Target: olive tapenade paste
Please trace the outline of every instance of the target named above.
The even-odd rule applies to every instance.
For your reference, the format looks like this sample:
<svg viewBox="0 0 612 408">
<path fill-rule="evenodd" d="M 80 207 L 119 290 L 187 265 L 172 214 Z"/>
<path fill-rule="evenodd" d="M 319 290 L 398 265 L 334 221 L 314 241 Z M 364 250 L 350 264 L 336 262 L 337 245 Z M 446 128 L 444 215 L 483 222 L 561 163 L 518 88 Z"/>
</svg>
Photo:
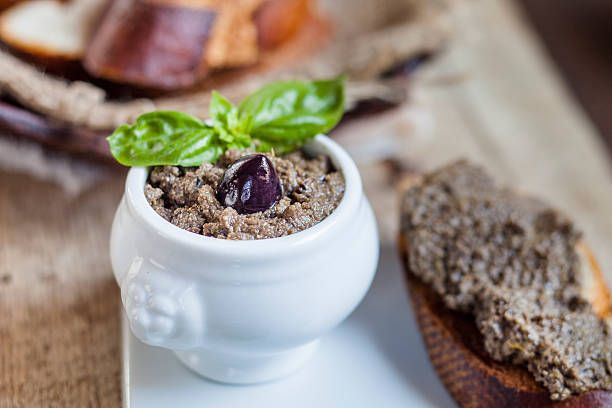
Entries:
<svg viewBox="0 0 612 408">
<path fill-rule="evenodd" d="M 539 383 L 549 390 L 552 399 L 559 400 L 592 390 L 612 388 L 612 339 L 607 324 L 595 314 L 590 304 L 581 297 L 580 258 L 575 248 L 581 236 L 569 220 L 542 202 L 497 187 L 481 168 L 459 162 L 425 176 L 423 183 L 408 190 L 402 201 L 402 230 L 407 236 L 407 253 L 410 270 L 435 290 L 449 308 L 473 314 L 487 350 L 494 359 L 525 365 Z"/>
<path fill-rule="evenodd" d="M 196 233 L 212 237 L 235 240 L 247 240 L 280 237 L 301 231 L 311 227 L 322 221 L 334 211 L 343 197 L 345 186 L 345 181 L 341 171 L 336 170 L 327 156 L 322 155 L 312 158 L 299 151 L 277 157 L 270 154 L 266 154 L 273 164 L 282 186 L 282 195 L 279 201 L 267 210 L 249 214 L 240 214 L 232 207 L 223 207 L 217 198 L 216 191 L 227 167 L 233 162 L 241 157 L 255 152 L 230 149 L 214 164 L 204 163 L 199 167 L 187 168 L 172 166 L 158 166 L 152 168 L 145 189 L 145 197 L 158 214 L 178 227 Z"/>
</svg>

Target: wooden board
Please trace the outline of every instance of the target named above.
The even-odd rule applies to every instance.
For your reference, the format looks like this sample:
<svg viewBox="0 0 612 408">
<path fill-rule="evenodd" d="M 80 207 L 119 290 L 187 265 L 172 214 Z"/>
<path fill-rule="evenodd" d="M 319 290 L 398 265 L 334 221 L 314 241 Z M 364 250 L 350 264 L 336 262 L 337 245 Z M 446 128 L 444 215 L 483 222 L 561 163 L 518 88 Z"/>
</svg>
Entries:
<svg viewBox="0 0 612 408">
<path fill-rule="evenodd" d="M 394 183 L 404 174 L 416 169 L 429 169 L 461 156 L 480 162 L 502 180 L 544 197 L 572 215 L 586 232 L 586 239 L 597 255 L 612 282 L 612 254 L 606 248 L 612 237 L 612 175 L 609 158 L 592 127 L 570 97 L 510 0 L 474 1 L 472 12 L 465 15 L 467 30 L 458 38 L 449 53 L 423 74 L 413 91 L 411 105 L 373 120 L 355 122 L 340 129 L 335 136 L 358 159 L 370 198 L 376 209 L 385 248 L 393 245 L 398 218 Z M 79 195 L 70 195 L 55 185 L 2 171 L 0 175 L 0 407 L 62 407 L 67 406 L 116 407 L 120 404 L 119 293 L 113 281 L 108 258 L 108 240 L 111 218 L 123 188 L 122 175 L 108 175 Z"/>
</svg>

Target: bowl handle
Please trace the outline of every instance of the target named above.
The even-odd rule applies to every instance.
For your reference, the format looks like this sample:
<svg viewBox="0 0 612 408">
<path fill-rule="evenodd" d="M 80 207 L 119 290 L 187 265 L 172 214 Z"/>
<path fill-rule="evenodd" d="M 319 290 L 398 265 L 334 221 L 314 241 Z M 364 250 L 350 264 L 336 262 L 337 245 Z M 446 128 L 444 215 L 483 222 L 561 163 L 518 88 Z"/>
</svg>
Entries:
<svg viewBox="0 0 612 408">
<path fill-rule="evenodd" d="M 141 257 L 134 257 L 124 278 L 120 283 L 122 300 L 132 331 L 142 342 L 175 350 L 184 350 L 198 347 L 202 341 L 204 330 L 204 311 L 195 285 L 181 278 L 179 274 L 174 273 Z"/>
</svg>

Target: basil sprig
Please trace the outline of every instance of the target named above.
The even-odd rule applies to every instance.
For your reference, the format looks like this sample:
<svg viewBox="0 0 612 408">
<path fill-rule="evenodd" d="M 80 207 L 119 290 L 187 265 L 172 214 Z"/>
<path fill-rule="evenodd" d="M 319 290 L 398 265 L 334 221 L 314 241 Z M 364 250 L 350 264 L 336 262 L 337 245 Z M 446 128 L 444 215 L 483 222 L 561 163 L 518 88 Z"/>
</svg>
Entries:
<svg viewBox="0 0 612 408">
<path fill-rule="evenodd" d="M 141 115 L 132 126 L 124 125 L 115 130 L 108 138 L 112 154 L 119 163 L 128 166 L 143 166 L 166 165 L 195 166 L 205 162 L 215 162 L 227 149 L 234 148 L 243 150 L 249 148 L 264 152 L 273 150 L 280 154 L 290 152 L 300 148 L 317 134 L 329 131 L 338 123 L 344 111 L 344 76 L 333 80 L 321 81 L 281 81 L 268 84 L 249 96 L 237 107 L 217 93 L 213 92 L 210 105 L 210 119 L 205 122 L 186 114 L 172 111 L 157 111 Z"/>
</svg>

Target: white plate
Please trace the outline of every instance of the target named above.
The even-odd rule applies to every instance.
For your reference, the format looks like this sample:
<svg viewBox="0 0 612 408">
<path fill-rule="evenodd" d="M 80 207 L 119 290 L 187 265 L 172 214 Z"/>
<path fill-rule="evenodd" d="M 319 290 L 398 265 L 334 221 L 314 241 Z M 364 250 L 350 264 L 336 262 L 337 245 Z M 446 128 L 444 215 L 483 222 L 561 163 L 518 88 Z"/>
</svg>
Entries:
<svg viewBox="0 0 612 408">
<path fill-rule="evenodd" d="M 248 386 L 231 386 L 205 380 L 185 368 L 169 351 L 140 343 L 131 333 L 124 317 L 123 322 L 123 342 L 124 408 L 152 408 L 173 407 L 177 408 L 228 407 L 232 408 L 317 407 L 378 407 L 382 408 L 407 407 L 454 407 L 455 405 L 437 377 L 428 359 L 409 304 L 400 265 L 394 248 L 383 248 L 378 272 L 372 287 L 362 304 L 343 324 L 323 338 L 317 353 L 300 371 L 285 379 L 272 383 Z"/>
</svg>

